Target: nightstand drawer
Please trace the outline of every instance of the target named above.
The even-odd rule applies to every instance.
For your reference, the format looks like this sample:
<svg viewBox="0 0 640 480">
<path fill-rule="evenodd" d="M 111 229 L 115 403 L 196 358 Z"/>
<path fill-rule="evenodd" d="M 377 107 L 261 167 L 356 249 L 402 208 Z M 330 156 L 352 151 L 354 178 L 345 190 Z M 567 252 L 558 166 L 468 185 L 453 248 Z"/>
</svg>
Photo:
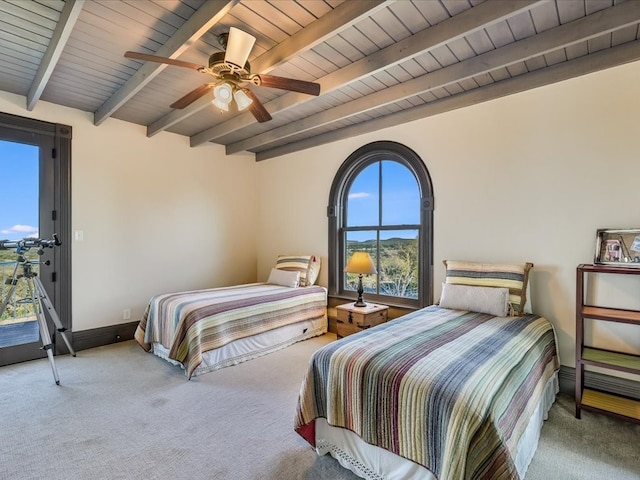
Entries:
<svg viewBox="0 0 640 480">
<path fill-rule="evenodd" d="M 336 323 L 337 333 L 337 338 L 340 338 L 362 331 L 362 329 L 357 327 L 355 323 L 351 324 L 347 323 L 343 323 Z"/>
<path fill-rule="evenodd" d="M 356 307 L 352 304 L 341 305 L 336 307 L 337 317 L 336 324 L 338 337 L 343 337 L 375 326 L 386 322 L 388 318 L 388 307 L 382 305 L 368 304 L 364 307 Z"/>
<path fill-rule="evenodd" d="M 356 326 L 367 328 L 386 322 L 387 320 L 388 309 L 368 313 L 364 312 L 354 311 L 337 308 L 337 318 L 344 323 L 358 325 Z"/>
</svg>

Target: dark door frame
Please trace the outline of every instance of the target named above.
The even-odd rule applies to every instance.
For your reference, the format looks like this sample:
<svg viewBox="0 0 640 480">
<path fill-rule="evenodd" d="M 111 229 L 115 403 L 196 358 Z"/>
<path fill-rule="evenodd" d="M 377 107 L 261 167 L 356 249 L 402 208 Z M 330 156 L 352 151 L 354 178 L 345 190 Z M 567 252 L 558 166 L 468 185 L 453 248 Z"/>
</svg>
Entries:
<svg viewBox="0 0 640 480">
<path fill-rule="evenodd" d="M 42 281 L 61 322 L 66 329 L 67 338 L 72 342 L 71 261 L 71 151 L 72 130 L 70 126 L 46 122 L 0 112 L 0 139 L 40 146 L 40 195 L 49 199 L 50 207 L 40 209 L 40 223 L 44 228 L 39 235 L 57 233 L 62 245 L 47 251 L 46 256 L 51 263 L 41 274 Z M 22 346 L 0 348 L 0 366 L 46 356 L 42 350 L 33 351 L 33 344 Z M 66 346 L 54 328 L 49 327 L 56 354 L 68 353 Z M 44 165 L 50 159 L 52 164 Z M 42 151 L 43 144 L 47 151 Z"/>
</svg>

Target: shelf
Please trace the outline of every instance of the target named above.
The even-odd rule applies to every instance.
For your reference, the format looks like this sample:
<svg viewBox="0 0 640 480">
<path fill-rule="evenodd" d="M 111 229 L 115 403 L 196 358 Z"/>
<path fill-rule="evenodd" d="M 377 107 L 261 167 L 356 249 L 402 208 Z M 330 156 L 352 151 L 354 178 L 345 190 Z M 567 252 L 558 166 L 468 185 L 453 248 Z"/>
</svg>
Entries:
<svg viewBox="0 0 640 480">
<path fill-rule="evenodd" d="M 587 273 L 601 273 L 624 274 L 640 274 L 640 266 L 633 267 L 629 266 L 622 266 L 623 264 L 619 266 L 615 265 L 591 264 L 581 264 L 577 268 Z"/>
<path fill-rule="evenodd" d="M 640 324 L 640 311 L 636 311 L 603 307 L 588 306 L 584 306 L 582 310 L 582 317 L 588 318 L 615 321 L 627 323 Z"/>
<path fill-rule="evenodd" d="M 606 413 L 609 412 L 638 421 L 640 421 L 640 401 L 629 399 L 611 394 L 601 392 L 588 389 L 585 389 L 582 397 L 582 407 L 590 407 Z"/>
<path fill-rule="evenodd" d="M 597 366 L 614 368 L 626 371 L 632 373 L 636 373 L 640 375 L 640 356 L 616 352 L 588 347 L 584 347 L 582 354 L 582 359 L 585 363 L 589 363 Z"/>
<path fill-rule="evenodd" d="M 640 326 L 640 311 L 591 305 L 585 305 L 585 288 L 587 279 L 596 274 L 618 274 L 634 276 L 640 276 L 640 266 L 597 265 L 591 264 L 582 264 L 577 267 L 576 284 L 576 391 L 575 395 L 576 405 L 576 418 L 580 418 L 581 409 L 607 414 L 626 420 L 640 423 L 640 400 L 631 399 L 624 396 L 591 389 L 584 388 L 585 374 L 585 366 L 589 366 L 640 375 L 640 355 L 608 350 L 585 345 L 584 331 L 585 319 L 599 321 L 618 322 Z"/>
</svg>

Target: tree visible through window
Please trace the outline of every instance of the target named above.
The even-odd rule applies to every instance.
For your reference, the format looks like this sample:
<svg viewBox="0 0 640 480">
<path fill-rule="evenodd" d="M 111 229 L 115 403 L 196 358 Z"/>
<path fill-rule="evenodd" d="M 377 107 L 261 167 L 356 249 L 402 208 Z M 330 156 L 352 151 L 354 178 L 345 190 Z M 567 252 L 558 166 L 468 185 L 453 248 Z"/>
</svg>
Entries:
<svg viewBox="0 0 640 480">
<path fill-rule="evenodd" d="M 431 287 L 432 203 L 431 183 L 426 168 L 418 156 L 408 148 L 393 142 L 375 142 L 359 149 L 346 160 L 337 174 L 333 184 L 329 207 L 330 257 L 330 294 L 350 296 L 357 290 L 358 274 L 344 273 L 344 267 L 353 253 L 357 251 L 364 251 L 370 254 L 378 271 L 378 275 L 365 275 L 362 281 L 367 298 L 383 302 L 420 306 L 430 303 L 432 299 Z"/>
</svg>

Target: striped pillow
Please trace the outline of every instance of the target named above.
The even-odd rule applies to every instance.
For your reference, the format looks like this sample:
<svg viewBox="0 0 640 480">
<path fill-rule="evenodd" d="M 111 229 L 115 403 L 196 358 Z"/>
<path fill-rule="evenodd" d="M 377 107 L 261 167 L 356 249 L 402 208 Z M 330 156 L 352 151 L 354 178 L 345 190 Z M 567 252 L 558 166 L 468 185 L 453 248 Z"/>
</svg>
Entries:
<svg viewBox="0 0 640 480">
<path fill-rule="evenodd" d="M 445 283 L 451 284 L 492 287 L 505 287 L 509 289 L 509 302 L 515 315 L 522 315 L 524 311 L 529 271 L 533 267 L 533 263 L 515 264 L 491 264 L 445 260 L 446 274 Z"/>
<path fill-rule="evenodd" d="M 296 271 L 300 272 L 299 285 L 302 287 L 309 286 L 314 284 L 318 276 L 320 265 L 319 259 L 315 256 L 295 255 L 278 255 L 275 269 L 290 271 Z"/>
</svg>

